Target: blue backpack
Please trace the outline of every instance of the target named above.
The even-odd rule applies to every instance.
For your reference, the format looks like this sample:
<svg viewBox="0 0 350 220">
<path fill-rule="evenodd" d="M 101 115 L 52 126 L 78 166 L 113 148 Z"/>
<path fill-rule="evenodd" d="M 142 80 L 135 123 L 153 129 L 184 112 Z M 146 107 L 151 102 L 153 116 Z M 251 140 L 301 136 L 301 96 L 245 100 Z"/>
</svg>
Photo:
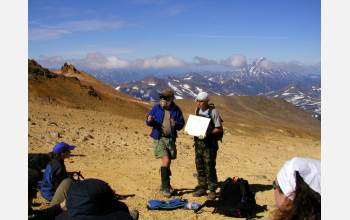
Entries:
<svg viewBox="0 0 350 220">
<path fill-rule="evenodd" d="M 147 208 L 150 210 L 171 210 L 179 208 L 183 208 L 187 203 L 187 199 L 173 199 L 171 200 L 166 200 L 168 201 L 160 200 L 149 200 L 147 204 Z"/>
</svg>

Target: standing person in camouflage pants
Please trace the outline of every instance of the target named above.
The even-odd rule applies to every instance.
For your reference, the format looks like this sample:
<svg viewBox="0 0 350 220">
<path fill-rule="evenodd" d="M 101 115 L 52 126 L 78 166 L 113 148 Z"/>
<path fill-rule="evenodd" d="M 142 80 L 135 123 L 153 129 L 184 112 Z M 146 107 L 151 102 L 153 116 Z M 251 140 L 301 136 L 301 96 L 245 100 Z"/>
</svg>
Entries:
<svg viewBox="0 0 350 220">
<path fill-rule="evenodd" d="M 151 136 L 154 140 L 154 154 L 157 159 L 161 159 L 161 193 L 166 197 L 170 197 L 173 191 L 170 182 L 171 171 L 170 168 L 171 160 L 176 159 L 177 154 L 176 145 L 177 131 L 182 129 L 185 123 L 181 109 L 174 103 L 174 94 L 172 90 L 168 88 L 164 90 L 160 93 L 160 100 L 159 104 L 154 105 L 150 112 L 148 114 L 146 120 L 146 124 L 152 128 Z"/>
<path fill-rule="evenodd" d="M 208 93 L 204 92 L 200 92 L 196 98 L 197 109 L 196 110 L 196 115 L 206 117 L 211 119 L 207 132 L 205 137 L 194 137 L 195 156 L 195 160 L 197 172 L 198 185 L 195 192 L 193 194 L 194 197 L 198 197 L 202 196 L 207 195 L 206 191 L 209 190 L 208 197 L 209 201 L 215 199 L 216 195 L 216 190 L 218 186 L 218 183 L 216 171 L 216 160 L 218 148 L 218 137 L 223 131 L 222 120 L 218 112 L 213 105 L 208 103 L 209 99 Z"/>
</svg>

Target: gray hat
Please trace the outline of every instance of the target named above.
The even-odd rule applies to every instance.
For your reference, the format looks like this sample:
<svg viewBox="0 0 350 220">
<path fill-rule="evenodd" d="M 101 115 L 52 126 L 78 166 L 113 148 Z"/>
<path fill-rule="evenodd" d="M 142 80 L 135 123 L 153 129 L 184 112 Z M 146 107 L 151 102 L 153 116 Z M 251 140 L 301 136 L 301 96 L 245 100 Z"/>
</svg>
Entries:
<svg viewBox="0 0 350 220">
<path fill-rule="evenodd" d="M 159 95 L 160 98 L 173 98 L 174 96 L 174 92 L 169 88 L 167 88 L 163 90 Z"/>
<path fill-rule="evenodd" d="M 198 101 L 209 101 L 209 96 L 207 92 L 199 92 L 201 93 L 197 93 L 199 94 L 197 95 L 195 100 Z"/>
</svg>

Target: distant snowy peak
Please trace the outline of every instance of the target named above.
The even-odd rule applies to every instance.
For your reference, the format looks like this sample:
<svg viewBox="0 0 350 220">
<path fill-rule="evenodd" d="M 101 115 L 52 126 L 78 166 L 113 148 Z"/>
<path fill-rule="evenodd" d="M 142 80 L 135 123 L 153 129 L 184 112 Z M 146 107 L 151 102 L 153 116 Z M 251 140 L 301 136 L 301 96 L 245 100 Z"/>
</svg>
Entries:
<svg viewBox="0 0 350 220">
<path fill-rule="evenodd" d="M 320 100 L 321 96 L 320 81 L 320 77 L 299 75 L 278 70 L 265 70 L 257 66 L 266 59 L 260 58 L 253 63 L 256 67 L 245 68 L 245 72 L 251 70 L 254 75 L 249 75 L 247 72 L 243 75 L 244 70 L 221 73 L 203 73 L 191 72 L 181 76 L 170 76 L 166 78 L 159 78 L 152 76 L 148 76 L 140 81 L 132 81 L 125 83 L 119 84 L 115 87 L 120 91 L 126 93 L 140 99 L 148 101 L 155 101 L 159 100 L 159 92 L 164 89 L 170 87 L 174 92 L 177 99 L 189 98 L 193 99 L 199 92 L 205 91 L 212 95 L 218 95 L 231 96 L 236 95 L 240 96 L 251 95 L 260 95 L 281 98 L 291 103 L 304 110 L 320 114 L 321 110 Z"/>
<path fill-rule="evenodd" d="M 293 85 L 292 85 L 275 92 L 274 92 L 267 94 L 267 95 L 272 97 L 285 99 L 285 100 L 306 111 L 312 112 L 316 113 L 315 114 L 318 118 L 321 113 L 321 88 L 316 86 L 312 86 L 309 88 L 303 88 L 303 89 Z M 317 91 L 317 93 L 314 92 Z"/>
</svg>

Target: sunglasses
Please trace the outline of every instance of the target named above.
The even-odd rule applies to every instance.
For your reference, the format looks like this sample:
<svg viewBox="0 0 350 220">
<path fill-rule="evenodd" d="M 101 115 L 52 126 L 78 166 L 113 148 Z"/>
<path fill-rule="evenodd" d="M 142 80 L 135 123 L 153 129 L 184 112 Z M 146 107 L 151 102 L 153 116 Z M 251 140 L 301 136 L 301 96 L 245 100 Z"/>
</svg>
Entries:
<svg viewBox="0 0 350 220">
<path fill-rule="evenodd" d="M 168 97 L 160 96 L 161 101 L 162 100 L 169 101 L 173 98 L 172 97 Z"/>
</svg>

